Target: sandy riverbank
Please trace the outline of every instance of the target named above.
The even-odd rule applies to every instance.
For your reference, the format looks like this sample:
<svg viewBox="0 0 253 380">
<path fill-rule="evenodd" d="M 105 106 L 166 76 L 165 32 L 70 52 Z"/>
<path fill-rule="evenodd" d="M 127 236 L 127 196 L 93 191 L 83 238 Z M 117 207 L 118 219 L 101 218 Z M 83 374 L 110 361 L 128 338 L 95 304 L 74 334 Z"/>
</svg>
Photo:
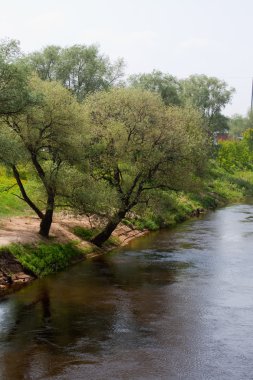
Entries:
<svg viewBox="0 0 253 380">
<path fill-rule="evenodd" d="M 13 243 L 26 244 L 37 244 L 43 242 L 67 243 L 71 241 L 75 241 L 80 249 L 84 248 L 93 247 L 91 243 L 82 240 L 72 233 L 73 227 L 78 226 L 88 228 L 99 227 L 104 221 L 96 217 L 79 216 L 75 216 L 68 214 L 59 214 L 55 216 L 52 226 L 49 239 L 41 237 L 38 233 L 40 220 L 35 217 L 16 217 L 0 219 L 0 247 L 5 248 L 0 256 L 0 295 L 3 295 L 32 281 L 35 277 L 20 264 L 8 251 L 8 245 Z M 117 237 L 121 245 L 125 245 L 130 241 L 147 233 L 149 231 L 141 231 L 133 229 L 121 223 L 112 235 Z M 87 257 L 92 257 L 95 253 L 90 252 Z"/>
</svg>

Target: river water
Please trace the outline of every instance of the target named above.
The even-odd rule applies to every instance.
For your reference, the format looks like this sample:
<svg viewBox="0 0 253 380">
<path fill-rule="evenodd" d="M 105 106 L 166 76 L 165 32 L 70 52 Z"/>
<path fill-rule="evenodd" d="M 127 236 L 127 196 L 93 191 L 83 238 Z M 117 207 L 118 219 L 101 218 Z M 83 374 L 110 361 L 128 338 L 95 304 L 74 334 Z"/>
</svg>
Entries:
<svg viewBox="0 0 253 380">
<path fill-rule="evenodd" d="M 253 205 L 235 205 L 213 212 L 202 218 L 184 223 L 173 230 L 150 234 L 133 242 L 128 246 L 103 258 L 84 262 L 73 267 L 67 272 L 54 275 L 38 281 L 0 302 L 0 379 L 6 380 L 27 379 L 85 379 L 100 380 L 171 379 L 237 379 L 253 379 Z"/>
</svg>

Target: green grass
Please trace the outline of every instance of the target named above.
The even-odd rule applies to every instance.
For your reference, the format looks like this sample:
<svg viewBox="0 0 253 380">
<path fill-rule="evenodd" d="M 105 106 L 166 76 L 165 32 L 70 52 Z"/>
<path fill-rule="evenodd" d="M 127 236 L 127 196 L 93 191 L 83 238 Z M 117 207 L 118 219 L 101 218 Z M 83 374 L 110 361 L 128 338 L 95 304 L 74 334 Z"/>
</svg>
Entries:
<svg viewBox="0 0 253 380">
<path fill-rule="evenodd" d="M 23 214 L 24 212 L 28 211 L 28 207 L 24 202 L 14 195 L 12 194 L 19 194 L 17 187 L 17 186 L 12 187 L 10 190 L 7 191 L 5 190 L 9 188 L 15 184 L 15 180 L 11 178 L 9 178 L 4 175 L 0 175 L 0 217 L 10 216 Z"/>
<path fill-rule="evenodd" d="M 146 217 L 135 219 L 137 220 L 130 221 L 126 219 L 124 222 L 125 225 L 130 225 L 137 229 L 142 231 L 146 229 L 151 230 L 149 231 L 154 231 L 158 229 L 159 229 L 159 224 L 151 217 L 153 216 L 146 216 Z"/>
<path fill-rule="evenodd" d="M 91 241 L 93 237 L 94 237 L 101 231 L 98 229 L 94 229 L 96 228 L 90 229 L 79 226 L 75 226 L 73 229 L 73 233 L 77 236 L 83 240 L 87 241 Z M 112 246 L 117 246 L 120 244 L 120 240 L 116 237 L 114 236 L 110 236 L 110 238 L 105 242 L 104 247 L 109 246 L 114 245 Z"/>
<path fill-rule="evenodd" d="M 125 224 L 141 230 L 145 229 L 154 230 L 164 227 L 171 227 L 191 217 L 197 209 L 205 210 L 212 209 L 223 206 L 230 203 L 240 202 L 247 197 L 253 196 L 253 171 L 238 171 L 231 174 L 221 167 L 214 161 L 210 165 L 209 175 L 203 179 L 202 184 L 192 192 L 177 192 L 167 191 L 158 193 L 157 197 L 155 202 L 144 209 L 136 209 L 137 218 L 125 219 Z"/>
<path fill-rule="evenodd" d="M 90 241 L 95 235 L 99 233 L 99 230 L 94 228 L 95 229 L 90 229 L 79 226 L 75 226 L 73 229 L 73 233 L 77 236 L 83 240 L 88 241 Z"/>
<path fill-rule="evenodd" d="M 16 196 L 20 196 L 20 192 L 14 178 L 13 178 L 7 174 L 5 169 L 0 166 L 0 218 L 3 217 L 15 216 L 24 215 L 28 215 L 32 212 L 27 204 Z M 38 198 L 41 198 L 40 193 L 37 188 L 38 184 L 33 180 L 29 180 L 23 179 L 24 185 L 29 195 L 34 201 L 38 202 Z"/>
<path fill-rule="evenodd" d="M 79 249 L 73 243 L 61 244 L 55 243 L 53 244 L 40 244 L 36 246 L 29 245 L 13 244 L 8 247 L 9 252 L 26 268 L 33 272 L 36 276 L 41 277 L 56 272 L 63 270 L 75 261 L 82 258 L 86 254 Z M 1 249 L 0 252 L 1 255 Z"/>
</svg>

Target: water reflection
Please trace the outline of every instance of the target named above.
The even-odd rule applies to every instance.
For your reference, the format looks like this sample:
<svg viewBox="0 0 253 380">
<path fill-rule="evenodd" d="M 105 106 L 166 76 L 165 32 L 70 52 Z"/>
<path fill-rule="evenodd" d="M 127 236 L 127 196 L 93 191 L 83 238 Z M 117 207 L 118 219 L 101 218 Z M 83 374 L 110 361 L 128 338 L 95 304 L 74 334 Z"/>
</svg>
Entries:
<svg viewBox="0 0 253 380">
<path fill-rule="evenodd" d="M 11 302 L 13 306 L 9 321 L 5 321 L 7 328 L 0 333 L 0 341 L 3 348 L 1 353 L 2 377 L 6 379 L 22 378 L 24 376 L 36 378 L 37 374 L 34 366 L 39 357 L 43 357 L 43 361 L 39 360 L 44 372 L 55 373 L 62 370 L 66 363 L 76 363 L 76 356 L 79 363 L 94 361 L 94 357 L 104 350 L 106 344 L 108 353 L 113 347 L 119 348 L 121 342 L 122 348 L 128 346 L 133 348 L 144 344 L 145 336 L 150 327 L 145 327 L 145 311 L 149 315 L 151 306 L 149 298 L 150 291 L 154 292 L 154 288 L 171 284 L 175 281 L 178 268 L 176 262 L 171 262 L 169 266 L 159 261 L 155 262 L 155 257 L 151 255 L 149 261 L 139 257 L 135 257 L 131 255 L 126 255 L 125 259 L 120 256 L 98 258 L 88 263 L 83 263 L 80 268 L 74 267 L 67 273 L 62 273 L 57 276 L 39 281 L 10 298 L 8 306 Z M 56 356 L 61 363 L 56 366 L 52 362 L 52 356 Z M 138 291 L 139 305 L 136 304 L 136 292 Z M 141 311 L 139 307 L 141 298 L 143 301 Z M 156 311 L 159 310 L 160 301 L 156 306 Z M 15 366 L 13 366 L 13 359 L 15 355 Z"/>
<path fill-rule="evenodd" d="M 244 205 L 231 207 L 211 214 L 202 219 L 186 223 L 173 230 L 156 233 L 133 242 L 126 248 L 89 262 L 79 264 L 68 271 L 36 282 L 0 303 L 0 378 L 7 379 L 158 379 L 234 379 L 251 378 L 251 360 L 253 353 L 253 344 L 250 337 L 253 312 L 252 286 L 253 257 L 251 253 L 253 238 L 250 222 L 245 222 L 253 212 L 253 207 Z"/>
</svg>

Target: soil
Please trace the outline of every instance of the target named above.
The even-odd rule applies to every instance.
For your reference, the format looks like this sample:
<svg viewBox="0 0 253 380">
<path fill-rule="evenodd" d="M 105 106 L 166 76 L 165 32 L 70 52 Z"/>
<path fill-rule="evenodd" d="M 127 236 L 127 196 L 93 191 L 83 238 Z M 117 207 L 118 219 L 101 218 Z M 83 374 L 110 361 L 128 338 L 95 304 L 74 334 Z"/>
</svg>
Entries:
<svg viewBox="0 0 253 380">
<path fill-rule="evenodd" d="M 1 252 L 0 259 L 0 296 L 15 290 L 20 287 L 23 286 L 34 279 L 35 277 L 26 270 L 7 250 Z"/>
<path fill-rule="evenodd" d="M 6 251 L 4 250 L 0 256 L 0 296 L 10 292 L 28 283 L 34 279 L 34 276 L 25 269 L 8 251 L 8 245 L 13 243 L 28 244 L 37 244 L 41 242 L 45 243 L 50 242 L 66 243 L 75 240 L 80 248 L 92 247 L 91 243 L 81 240 L 70 231 L 76 226 L 80 226 L 88 228 L 100 227 L 106 221 L 95 216 L 76 216 L 66 213 L 56 214 L 52 225 L 49 238 L 45 238 L 38 234 L 40 221 L 37 217 L 19 217 L 5 218 L 0 220 L 0 247 L 6 247 Z M 148 231 L 139 231 L 124 225 L 121 223 L 112 235 L 119 238 L 120 245 L 126 245 L 130 240 L 143 235 Z M 98 253 L 90 253 L 90 258 Z"/>
<path fill-rule="evenodd" d="M 0 246 L 6 246 L 12 243 L 29 244 L 35 244 L 41 242 L 48 242 L 48 238 L 45 238 L 38 234 L 40 220 L 35 217 L 13 217 L 9 218 L 1 219 L 0 224 Z M 69 214 L 57 214 L 54 219 L 50 232 L 50 241 L 66 243 L 72 240 L 78 241 L 87 246 L 91 245 L 87 242 L 84 242 L 71 232 L 72 228 L 76 226 L 81 226 L 87 228 L 93 228 L 98 227 L 104 224 L 104 220 L 95 216 L 90 217 L 84 216 L 76 216 Z M 122 224 L 120 224 L 112 235 L 118 237 L 121 245 L 125 245 L 134 238 L 144 235 L 148 231 L 139 231 Z"/>
</svg>

